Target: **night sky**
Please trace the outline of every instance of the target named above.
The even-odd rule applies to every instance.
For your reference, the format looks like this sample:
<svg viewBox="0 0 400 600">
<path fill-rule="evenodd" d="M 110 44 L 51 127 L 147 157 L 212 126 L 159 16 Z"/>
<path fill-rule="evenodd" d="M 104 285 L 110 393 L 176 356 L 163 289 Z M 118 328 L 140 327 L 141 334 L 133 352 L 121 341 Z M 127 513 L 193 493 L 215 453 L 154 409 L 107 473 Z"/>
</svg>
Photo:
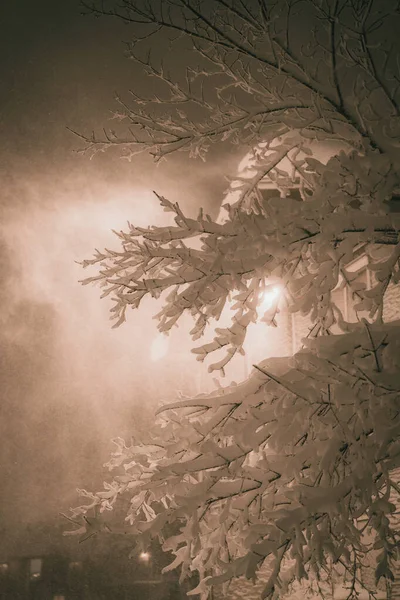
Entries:
<svg viewBox="0 0 400 600">
<path fill-rule="evenodd" d="M 0 470 L 2 482 L 1 527 L 5 530 L 52 518 L 76 502 L 75 487 L 97 485 L 103 478 L 101 468 L 111 449 L 110 438 L 145 428 L 161 390 L 170 390 L 183 382 L 177 353 L 191 346 L 179 331 L 172 340 L 173 350 L 163 363 L 149 363 L 150 344 L 157 334 L 153 315 L 158 306 L 146 305 L 141 313 L 130 313 L 126 326 L 112 331 L 108 317 L 109 302 L 99 300 L 99 289 L 79 285 L 78 280 L 87 275 L 75 261 L 90 257 L 95 247 L 117 246 L 110 228 L 121 229 L 127 220 L 140 225 L 165 222 L 168 216 L 160 212 L 152 188 L 194 212 L 201 205 L 215 216 L 226 185 L 223 175 L 232 174 L 237 156 L 228 147 L 223 154 L 216 147 L 207 163 L 191 160 L 181 153 L 156 167 L 150 157 L 142 156 L 129 163 L 113 152 L 97 155 L 92 159 L 76 152 L 82 144 L 66 127 L 87 133 L 108 123 L 115 93 L 148 84 L 138 69 L 124 57 L 124 40 L 129 39 L 129 29 L 119 21 L 80 15 L 79 1 L 14 0 L 0 4 L 0 89 L 1 257 L 1 345 L 0 372 L 2 393 L 0 431 Z M 190 355 L 185 370 L 192 377 L 201 368 Z"/>
</svg>

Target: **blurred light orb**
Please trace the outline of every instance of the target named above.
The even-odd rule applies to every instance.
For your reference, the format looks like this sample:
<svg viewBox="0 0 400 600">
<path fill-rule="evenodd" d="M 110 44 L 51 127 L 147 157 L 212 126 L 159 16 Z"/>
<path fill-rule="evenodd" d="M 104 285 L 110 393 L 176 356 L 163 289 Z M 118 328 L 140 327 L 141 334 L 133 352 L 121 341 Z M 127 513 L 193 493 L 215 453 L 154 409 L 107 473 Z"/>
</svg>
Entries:
<svg viewBox="0 0 400 600">
<path fill-rule="evenodd" d="M 143 562 L 148 562 L 150 558 L 150 553 L 148 552 L 141 552 L 139 556 L 139 559 Z"/>
<path fill-rule="evenodd" d="M 169 338 L 162 334 L 159 334 L 153 341 L 151 345 L 150 353 L 150 357 L 153 362 L 157 361 L 164 357 L 167 353 L 169 348 Z"/>
<path fill-rule="evenodd" d="M 272 306 L 279 296 L 281 292 L 280 286 L 276 286 L 260 294 L 260 302 L 259 306 L 261 311 L 265 312 L 269 310 Z"/>
</svg>

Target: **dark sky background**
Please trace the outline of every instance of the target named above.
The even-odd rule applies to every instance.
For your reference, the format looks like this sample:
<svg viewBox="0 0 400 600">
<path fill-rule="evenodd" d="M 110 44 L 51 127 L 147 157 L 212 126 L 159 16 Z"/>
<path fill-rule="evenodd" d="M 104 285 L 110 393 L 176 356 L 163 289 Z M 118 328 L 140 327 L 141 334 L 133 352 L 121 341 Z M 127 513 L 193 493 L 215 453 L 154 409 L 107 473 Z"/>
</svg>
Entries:
<svg viewBox="0 0 400 600">
<path fill-rule="evenodd" d="M 178 384 L 184 387 L 188 376 L 193 383 L 201 368 L 190 355 L 182 378 L 179 354 L 191 346 L 179 331 L 172 338 L 172 350 L 163 362 L 149 363 L 151 343 L 157 335 L 155 322 L 151 318 L 158 307 L 146 304 L 140 314 L 132 312 L 125 327 L 112 331 L 108 317 L 109 302 L 99 300 L 99 289 L 81 286 L 77 281 L 87 274 L 74 261 L 90 257 L 94 248 L 117 243 L 109 230 L 123 228 L 127 219 L 139 225 L 165 222 L 168 216 L 161 212 L 150 190 L 155 189 L 194 213 L 201 204 L 210 214 L 216 214 L 226 183 L 223 176 L 234 171 L 231 154 L 214 149 L 209 162 L 193 161 L 182 153 L 156 167 L 150 157 L 143 156 L 128 164 L 112 151 L 90 159 L 76 152 L 81 143 L 65 127 L 87 132 L 106 124 L 113 106 L 114 92 L 149 84 L 124 56 L 123 40 L 129 39 L 129 29 L 118 21 L 82 16 L 78 0 L 36 0 L 16 0 L 0 3 L 0 174 L 1 178 L 0 267 L 1 281 L 0 380 L 2 392 L 0 430 L 0 473 L 2 481 L 0 527 L 7 531 L 24 528 L 27 524 L 50 519 L 76 502 L 75 487 L 97 485 L 103 478 L 101 468 L 111 449 L 110 438 L 148 426 L 150 407 Z"/>
</svg>

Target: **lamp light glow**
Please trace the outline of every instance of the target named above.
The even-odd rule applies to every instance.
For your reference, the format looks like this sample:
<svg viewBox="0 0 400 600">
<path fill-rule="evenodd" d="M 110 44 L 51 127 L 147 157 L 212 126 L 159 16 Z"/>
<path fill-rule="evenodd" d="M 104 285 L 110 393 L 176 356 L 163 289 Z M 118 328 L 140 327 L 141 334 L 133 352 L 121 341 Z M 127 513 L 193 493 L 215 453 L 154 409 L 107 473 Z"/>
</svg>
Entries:
<svg viewBox="0 0 400 600">
<path fill-rule="evenodd" d="M 164 335 L 158 335 L 153 341 L 151 345 L 150 353 L 150 357 L 153 362 L 157 361 L 164 357 L 167 353 L 169 348 L 169 338 Z"/>
<path fill-rule="evenodd" d="M 268 289 L 260 294 L 260 302 L 259 306 L 262 312 L 268 311 L 272 306 L 279 296 L 281 292 L 280 286 L 275 286 L 271 289 Z"/>
<path fill-rule="evenodd" d="M 141 552 L 139 556 L 139 559 L 143 562 L 148 562 L 150 559 L 150 553 L 148 552 Z"/>
</svg>

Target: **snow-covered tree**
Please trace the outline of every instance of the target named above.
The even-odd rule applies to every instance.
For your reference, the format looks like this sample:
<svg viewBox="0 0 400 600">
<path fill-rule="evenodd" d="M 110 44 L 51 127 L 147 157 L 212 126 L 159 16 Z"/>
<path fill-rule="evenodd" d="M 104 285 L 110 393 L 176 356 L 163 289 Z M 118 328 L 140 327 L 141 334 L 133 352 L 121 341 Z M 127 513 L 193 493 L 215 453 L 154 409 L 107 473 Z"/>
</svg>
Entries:
<svg viewBox="0 0 400 600">
<path fill-rule="evenodd" d="M 133 2 L 121 0 L 116 9 L 104 2 L 89 7 L 94 13 L 114 15 L 133 25 L 128 53 L 162 88 L 148 98 L 132 92 L 130 104 L 118 96 L 120 129 L 84 138 L 87 153 L 119 146 L 129 158 L 146 148 L 159 159 L 181 149 L 203 158 L 211 142 L 230 142 L 253 148 L 248 176 L 233 178 L 225 219 L 215 220 L 201 211 L 196 219 L 185 215 L 178 204 L 158 195 L 161 207 L 175 217 L 170 226 L 141 228 L 132 225 L 118 234 L 120 249 L 99 251 L 82 265 L 98 267 L 98 274 L 84 281 L 99 283 L 115 302 L 112 312 L 116 327 L 124 323 L 128 307 L 138 308 L 143 297 L 162 298 L 163 306 L 158 315 L 160 331 L 167 333 L 188 312 L 193 318 L 192 340 L 199 340 L 227 308 L 232 316 L 230 326 L 215 328 L 214 341 L 193 348 L 200 362 L 216 355 L 208 370 L 222 372 L 230 360 L 240 360 L 248 326 L 259 319 L 274 327 L 278 311 L 309 315 L 311 327 L 302 349 L 293 357 L 261 361 L 245 382 L 184 399 L 159 409 L 159 420 L 148 438 L 127 443 L 119 438 L 109 464 L 114 476 L 99 493 L 82 492 L 89 502 L 73 510 L 74 518 L 93 509 L 103 511 L 128 501 L 124 531 L 139 535 L 144 545 L 155 536 L 176 556 L 170 568 L 181 566 L 183 577 L 196 570 L 201 580 L 195 592 L 206 598 L 212 586 L 242 575 L 256 580 L 262 565 L 268 563 L 270 576 L 261 597 L 282 595 L 292 581 L 313 578 L 317 586 L 334 565 L 351 576 L 349 599 L 357 594 L 364 557 L 374 548 L 376 552 L 376 577 L 392 579 L 392 564 L 398 553 L 399 535 L 391 517 L 395 507 L 391 500 L 400 490 L 394 471 L 400 466 L 400 323 L 384 323 L 385 293 L 400 281 L 400 214 L 392 210 L 400 191 L 400 122 L 399 59 L 396 32 L 400 17 L 398 2 L 371 0 L 308 0 L 300 1 L 182 0 Z M 157 41 L 174 51 L 185 50 L 192 61 L 183 74 L 144 50 Z M 367 256 L 373 283 L 368 290 L 346 266 L 360 250 Z M 358 321 L 348 322 L 333 294 L 339 285 L 349 287 Z M 262 295 L 278 285 L 281 292 L 262 315 Z M 323 161 L 317 150 L 322 141 L 332 148 L 329 159 Z M 301 201 L 287 195 L 296 180 Z M 262 194 L 259 183 L 269 181 L 269 194 Z"/>
</svg>

